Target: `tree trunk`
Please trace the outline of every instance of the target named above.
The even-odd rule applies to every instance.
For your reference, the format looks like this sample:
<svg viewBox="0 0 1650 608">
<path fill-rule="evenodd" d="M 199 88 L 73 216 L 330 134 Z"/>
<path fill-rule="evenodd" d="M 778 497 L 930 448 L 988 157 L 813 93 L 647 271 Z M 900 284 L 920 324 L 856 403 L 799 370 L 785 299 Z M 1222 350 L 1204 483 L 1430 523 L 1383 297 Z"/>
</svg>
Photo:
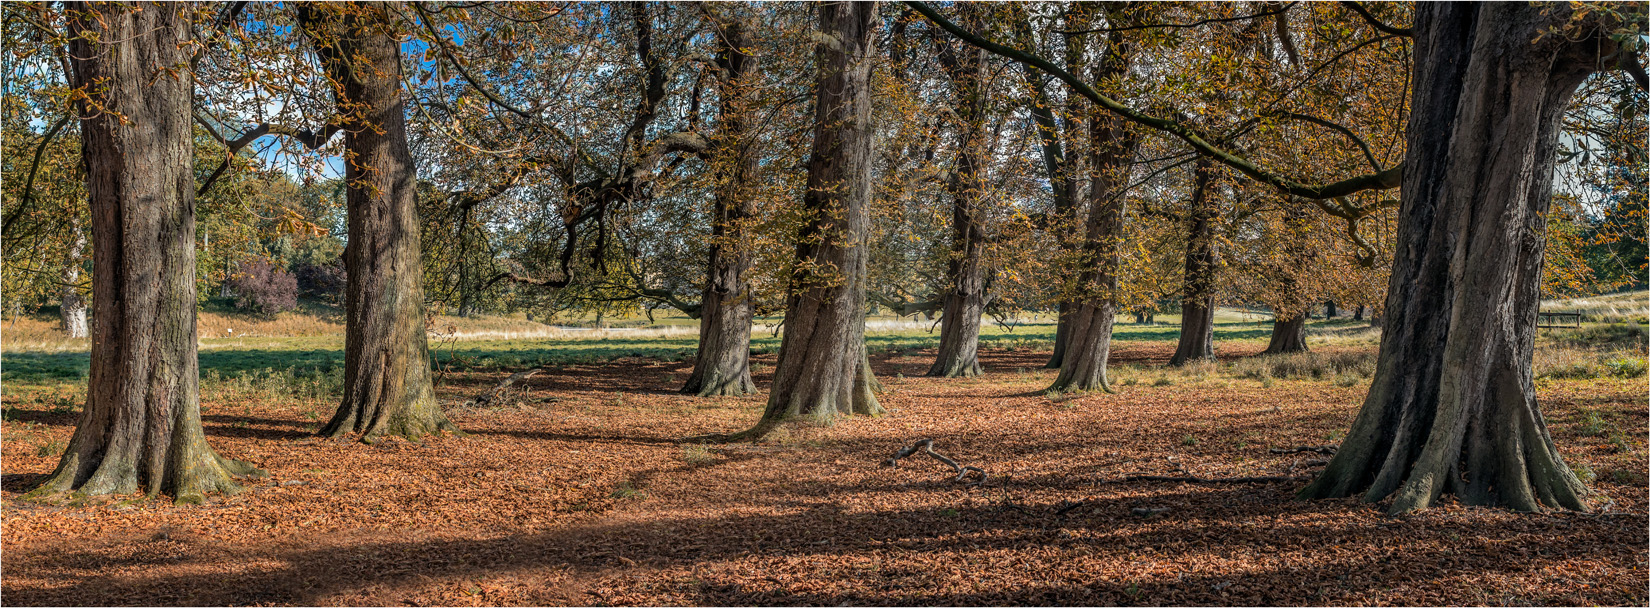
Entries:
<svg viewBox="0 0 1650 608">
<path fill-rule="evenodd" d="M 1069 334 L 1059 373 L 1048 390 L 1059 392 L 1100 390 L 1111 391 L 1107 374 L 1110 344 L 1115 320 L 1125 197 L 1130 165 L 1138 144 L 1138 134 L 1130 132 L 1124 119 L 1092 110 L 1088 120 L 1090 165 L 1089 211 L 1083 248 L 1083 269 L 1078 278 L 1078 297 L 1069 316 Z M 1103 58 L 1094 65 L 1093 77 L 1096 82 L 1108 82 L 1122 76 L 1129 68 L 1128 50 L 1119 32 L 1111 32 Z"/>
<path fill-rule="evenodd" d="M 336 414 L 319 433 L 334 438 L 357 432 L 369 443 L 384 435 L 398 435 L 410 440 L 441 431 L 457 431 L 440 410 L 433 391 L 427 342 L 414 167 L 406 139 L 398 47 L 382 5 L 299 4 L 300 23 L 325 65 L 345 127 L 348 241 L 344 254 L 347 273 L 345 304 L 346 323 L 344 396 Z"/>
<path fill-rule="evenodd" d="M 1423 3 L 1416 6 L 1414 88 L 1397 236 L 1400 245 L 1392 272 L 1377 370 L 1367 400 L 1325 472 L 1300 493 L 1305 497 L 1343 497 L 1358 493 L 1371 503 L 1393 495 L 1392 514 L 1424 508 L 1446 492 L 1466 503 L 1534 510 L 1544 506 L 1582 510 L 1583 487 L 1556 450 L 1534 397 L 1531 363 L 1558 125 L 1574 89 L 1609 52 L 1594 38 L 1577 42 L 1548 32 L 1571 18 L 1569 6 L 1514 3 Z"/>
<path fill-rule="evenodd" d="M 94 329 L 87 402 L 59 466 L 35 492 L 41 494 L 74 491 L 90 495 L 131 493 L 143 488 L 150 497 L 168 491 L 181 503 L 201 503 L 206 493 L 239 491 L 233 477 L 261 474 L 254 466 L 220 457 L 206 442 L 199 417 L 195 298 L 194 181 L 192 159 L 192 75 L 186 71 L 168 75 L 167 70 L 188 63 L 191 47 L 186 4 L 159 3 L 134 6 L 109 4 L 71 6 L 69 26 L 73 82 L 90 84 L 81 130 L 93 231 Z"/>
<path fill-rule="evenodd" d="M 1215 303 L 1214 285 L 1217 263 L 1215 231 L 1218 209 L 1211 199 L 1210 190 L 1213 173 L 1213 161 L 1200 154 L 1195 163 L 1193 188 L 1184 276 L 1181 328 L 1178 346 L 1170 361 L 1170 365 L 1179 366 L 1191 361 L 1214 359 L 1212 334 Z"/>
<path fill-rule="evenodd" d="M 803 205 L 809 217 L 799 236 L 796 265 L 789 288 L 784 332 L 769 401 L 760 423 L 742 436 L 758 438 L 785 420 L 803 416 L 827 423 L 839 415 L 883 413 L 874 395 L 875 381 L 871 376 L 863 340 L 868 217 L 872 138 L 870 80 L 874 34 L 880 23 L 875 2 L 858 3 L 824 3 L 817 5 L 823 39 L 816 49 L 818 71 L 813 144 Z"/>
<path fill-rule="evenodd" d="M 700 336 L 695 367 L 681 392 L 703 396 L 754 394 L 749 363 L 749 344 L 753 311 L 751 290 L 746 273 L 751 265 L 745 226 L 754 212 L 751 189 L 757 159 L 745 120 L 751 106 L 748 93 L 758 59 L 746 52 L 752 47 L 745 24 L 734 20 L 720 30 L 720 50 L 716 60 L 722 74 L 718 126 L 711 153 L 713 170 L 717 172 L 715 206 L 707 279 L 700 307 Z"/>
<path fill-rule="evenodd" d="M 1332 299 L 1325 302 L 1325 320 L 1331 320 L 1338 316 L 1338 309 L 1335 302 Z"/>
<path fill-rule="evenodd" d="M 61 326 L 68 338 L 86 338 L 88 334 L 86 302 L 80 291 L 78 285 L 87 237 L 78 217 L 71 218 L 72 240 L 61 276 Z"/>
<path fill-rule="evenodd" d="M 1353 321 L 1364 321 L 1366 316 L 1366 305 L 1358 305 L 1355 309 Z"/>
<path fill-rule="evenodd" d="M 1282 318 L 1275 316 L 1273 330 L 1269 344 L 1262 354 L 1279 354 L 1301 352 L 1305 352 L 1309 350 L 1306 343 L 1304 330 L 1307 318 L 1303 312 L 1288 318 Z"/>
<path fill-rule="evenodd" d="M 958 120 L 958 151 L 952 176 L 947 186 L 953 202 L 952 241 L 947 277 L 949 284 L 944 300 L 938 356 L 926 375 L 936 377 L 975 377 L 982 372 L 976 356 L 986 293 L 984 258 L 985 242 L 980 205 L 985 186 L 982 166 L 989 152 L 987 148 L 985 50 L 964 44 L 960 53 L 950 40 L 940 42 L 940 59 L 955 89 L 954 109 Z M 963 17 L 972 24 L 980 24 L 980 5 L 962 5 Z"/>
</svg>

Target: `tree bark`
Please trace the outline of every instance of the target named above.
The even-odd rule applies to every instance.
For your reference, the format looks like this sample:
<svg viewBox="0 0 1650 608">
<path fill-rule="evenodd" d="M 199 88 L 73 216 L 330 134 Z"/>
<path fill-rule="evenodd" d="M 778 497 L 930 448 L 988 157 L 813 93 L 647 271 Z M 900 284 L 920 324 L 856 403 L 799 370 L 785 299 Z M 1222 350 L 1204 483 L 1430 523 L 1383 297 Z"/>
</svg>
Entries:
<svg viewBox="0 0 1650 608">
<path fill-rule="evenodd" d="M 440 410 L 433 391 L 427 341 L 414 165 L 407 145 L 397 43 L 383 5 L 360 4 L 299 4 L 299 23 L 320 57 L 333 86 L 336 103 L 345 127 L 348 242 L 343 256 L 348 273 L 345 301 L 346 326 L 344 395 L 339 409 L 319 434 L 335 438 L 358 432 L 367 443 L 389 434 L 413 440 L 431 433 L 457 430 Z"/>
<path fill-rule="evenodd" d="M 1353 321 L 1364 321 L 1366 316 L 1366 310 L 1368 308 L 1364 305 L 1358 305 L 1355 309 Z"/>
<path fill-rule="evenodd" d="M 1575 88 L 1608 53 L 1597 37 L 1577 41 L 1547 32 L 1571 18 L 1569 6 L 1514 3 L 1423 3 L 1416 6 L 1414 86 L 1397 238 L 1400 245 L 1391 276 L 1379 359 L 1369 395 L 1341 446 L 1321 476 L 1300 492 L 1303 497 L 1343 497 L 1358 493 L 1370 503 L 1393 496 L 1392 514 L 1425 508 L 1446 492 L 1471 505 L 1500 505 L 1526 511 L 1546 506 L 1582 510 L 1584 488 L 1555 449 L 1535 398 L 1531 368 L 1546 226 L 1559 121 Z"/>
<path fill-rule="evenodd" d="M 87 305 L 78 285 L 87 237 L 78 217 L 73 217 L 71 221 L 72 239 L 60 278 L 62 283 L 60 305 L 61 327 L 68 338 L 86 338 L 88 334 L 87 319 Z"/>
<path fill-rule="evenodd" d="M 871 376 L 863 339 L 872 138 L 870 80 L 874 34 L 879 26 L 876 2 L 859 3 L 824 3 L 817 5 L 822 39 L 816 49 L 818 70 L 813 144 L 803 205 L 809 217 L 799 236 L 796 265 L 789 288 L 784 334 L 768 405 L 758 425 L 740 436 L 758 439 L 781 422 L 802 416 L 826 423 L 841 415 L 879 415 L 883 411 L 874 394 L 875 379 Z"/>
<path fill-rule="evenodd" d="M 746 274 L 751 264 L 745 230 L 753 211 L 751 188 L 757 160 L 746 122 L 750 104 L 748 91 L 757 66 L 757 58 L 747 52 L 752 47 L 745 24 L 735 20 L 719 30 L 721 48 L 716 59 L 721 74 L 717 133 L 712 142 L 711 165 L 717 173 L 713 223 L 707 279 L 700 306 L 700 336 L 695 367 L 681 392 L 705 396 L 754 394 L 749 362 L 749 344 L 753 312 L 751 288 Z"/>
<path fill-rule="evenodd" d="M 1179 366 L 1195 360 L 1214 360 L 1212 333 L 1215 304 L 1214 284 L 1218 260 L 1215 233 L 1219 210 L 1212 200 L 1209 192 L 1214 169 L 1212 160 L 1200 154 L 1194 164 L 1194 177 L 1184 275 L 1181 328 L 1178 346 L 1170 361 L 1170 365 Z"/>
<path fill-rule="evenodd" d="M 1274 326 L 1269 344 L 1262 354 L 1282 354 L 1308 351 L 1304 330 L 1307 318 L 1303 312 L 1284 319 L 1281 315 L 1274 317 Z"/>
<path fill-rule="evenodd" d="M 1325 302 L 1325 320 L 1331 320 L 1338 316 L 1338 309 L 1336 304 L 1332 299 Z"/>
<path fill-rule="evenodd" d="M 1116 306 L 1128 170 L 1140 140 L 1122 119 L 1093 109 L 1087 121 L 1089 132 L 1089 215 L 1086 223 L 1081 272 L 1078 278 L 1079 298 L 1074 302 L 1070 313 L 1067 346 L 1061 357 L 1060 372 L 1048 390 L 1060 392 L 1100 390 L 1111 391 L 1107 374 L 1110 343 L 1117 310 Z M 1120 33 L 1112 31 L 1104 57 L 1094 65 L 1093 75 L 1095 82 L 1106 82 L 1121 77 L 1129 68 L 1129 51 Z"/>
<path fill-rule="evenodd" d="M 168 71 L 189 62 L 190 36 L 185 4 L 149 3 L 134 6 L 109 3 L 71 6 L 69 25 L 73 83 L 88 83 L 89 104 L 82 104 L 82 146 L 86 159 L 93 238 L 94 327 L 87 401 L 73 436 L 56 470 L 33 492 L 37 495 L 74 491 L 90 495 L 131 493 L 143 488 L 150 497 L 169 491 L 181 503 L 201 503 L 206 493 L 239 491 L 233 477 L 262 474 L 253 466 L 221 457 L 206 443 L 199 416 L 195 303 L 194 181 L 192 159 L 192 74 Z"/>
<path fill-rule="evenodd" d="M 955 89 L 954 109 L 958 119 L 958 151 L 951 179 L 947 185 L 952 201 L 952 247 L 947 271 L 948 289 L 945 293 L 937 358 L 926 374 L 933 377 L 974 377 L 982 373 L 977 357 L 979 336 L 986 298 L 985 239 L 980 207 L 984 189 L 983 165 L 989 153 L 987 149 L 985 50 L 964 44 L 960 52 L 950 40 L 940 41 L 939 56 Z M 960 6 L 966 21 L 979 24 L 981 5 Z"/>
</svg>

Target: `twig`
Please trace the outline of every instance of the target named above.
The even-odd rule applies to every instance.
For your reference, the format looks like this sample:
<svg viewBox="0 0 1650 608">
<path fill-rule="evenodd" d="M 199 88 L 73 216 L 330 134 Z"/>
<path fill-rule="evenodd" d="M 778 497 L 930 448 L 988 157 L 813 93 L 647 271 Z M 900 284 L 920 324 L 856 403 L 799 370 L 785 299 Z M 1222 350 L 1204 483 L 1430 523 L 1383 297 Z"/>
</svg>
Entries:
<svg viewBox="0 0 1650 608">
<path fill-rule="evenodd" d="M 914 454 L 920 449 L 924 451 L 933 458 L 950 466 L 958 473 L 954 481 L 962 482 L 971 470 L 980 474 L 980 478 L 976 481 L 968 483 L 969 486 L 977 486 L 983 484 L 989 477 L 981 468 L 970 466 L 963 466 L 951 459 L 940 454 L 933 449 L 933 439 L 926 438 L 918 440 L 896 452 L 892 457 L 883 461 L 881 466 L 890 467 L 897 466 L 898 461 Z"/>
</svg>

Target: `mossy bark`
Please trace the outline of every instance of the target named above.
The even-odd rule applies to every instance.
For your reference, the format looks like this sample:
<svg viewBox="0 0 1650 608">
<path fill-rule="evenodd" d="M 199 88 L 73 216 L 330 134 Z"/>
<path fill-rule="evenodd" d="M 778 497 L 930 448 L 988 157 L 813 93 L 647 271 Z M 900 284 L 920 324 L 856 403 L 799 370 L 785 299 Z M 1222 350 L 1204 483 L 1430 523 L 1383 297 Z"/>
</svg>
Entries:
<svg viewBox="0 0 1650 608">
<path fill-rule="evenodd" d="M 1391 513 L 1426 508 L 1446 492 L 1471 505 L 1499 505 L 1525 511 L 1548 507 L 1582 510 L 1584 488 L 1553 445 L 1535 397 L 1531 365 L 1558 127 L 1572 92 L 1608 52 L 1601 37 L 1570 38 L 1549 33 L 1572 17 L 1569 6 L 1513 3 L 1440 3 L 1415 7 L 1415 92 L 1409 125 L 1398 232 L 1399 249 L 1390 281 L 1379 360 L 1369 395 L 1337 453 L 1319 478 L 1300 492 L 1303 497 L 1340 497 L 1358 494 L 1370 502 L 1392 497 Z"/>
<path fill-rule="evenodd" d="M 92 104 L 80 104 L 82 144 L 86 160 L 93 238 L 93 327 L 88 398 L 67 449 L 55 471 L 34 491 L 35 496 L 70 491 L 91 495 L 132 493 L 142 489 L 150 496 L 171 492 L 178 502 L 199 503 L 210 493 L 235 493 L 239 488 L 233 478 L 262 474 L 255 466 L 221 457 L 206 442 L 199 417 L 195 282 L 195 237 L 191 74 L 155 77 L 189 60 L 190 36 L 186 4 L 123 4 L 74 5 L 69 22 L 72 81 L 99 84 L 89 88 Z"/>
<path fill-rule="evenodd" d="M 339 437 L 355 433 L 368 442 L 389 434 L 415 440 L 433 432 L 458 431 L 444 416 L 434 396 L 428 351 L 420 253 L 420 226 L 416 203 L 415 172 L 406 137 L 398 49 L 384 5 L 358 4 L 301 4 L 298 11 L 302 28 L 325 65 L 345 129 L 346 194 L 349 237 L 344 256 L 348 274 L 345 298 L 345 380 L 343 400 L 331 421 L 319 432 L 324 436 Z"/>
<path fill-rule="evenodd" d="M 785 420 L 800 418 L 826 423 L 841 415 L 879 415 L 883 411 L 875 395 L 875 378 L 871 376 L 864 344 L 865 284 L 872 138 L 870 78 L 874 35 L 879 26 L 876 3 L 817 4 L 823 41 L 817 47 L 818 80 L 814 139 L 803 206 L 810 215 L 799 236 L 796 265 L 789 289 L 784 333 L 768 405 L 756 427 L 736 437 L 757 439 Z"/>
</svg>

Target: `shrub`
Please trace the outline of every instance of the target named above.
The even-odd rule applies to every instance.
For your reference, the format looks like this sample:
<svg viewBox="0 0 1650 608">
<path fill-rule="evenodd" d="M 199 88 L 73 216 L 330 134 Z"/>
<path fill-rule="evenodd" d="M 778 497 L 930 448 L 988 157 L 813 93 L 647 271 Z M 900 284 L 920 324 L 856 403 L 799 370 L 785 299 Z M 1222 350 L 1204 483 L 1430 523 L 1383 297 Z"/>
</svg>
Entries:
<svg viewBox="0 0 1650 608">
<path fill-rule="evenodd" d="M 230 287 L 238 294 L 237 307 L 266 315 L 271 315 L 296 308 L 298 288 L 295 278 L 288 272 L 272 265 L 266 260 L 258 260 L 241 264 L 239 271 L 230 281 Z"/>
<path fill-rule="evenodd" d="M 331 263 L 321 264 L 301 263 L 294 267 L 294 273 L 299 291 L 306 297 L 332 304 L 341 304 L 345 287 L 347 283 L 347 271 L 341 259 L 335 259 Z"/>
</svg>

